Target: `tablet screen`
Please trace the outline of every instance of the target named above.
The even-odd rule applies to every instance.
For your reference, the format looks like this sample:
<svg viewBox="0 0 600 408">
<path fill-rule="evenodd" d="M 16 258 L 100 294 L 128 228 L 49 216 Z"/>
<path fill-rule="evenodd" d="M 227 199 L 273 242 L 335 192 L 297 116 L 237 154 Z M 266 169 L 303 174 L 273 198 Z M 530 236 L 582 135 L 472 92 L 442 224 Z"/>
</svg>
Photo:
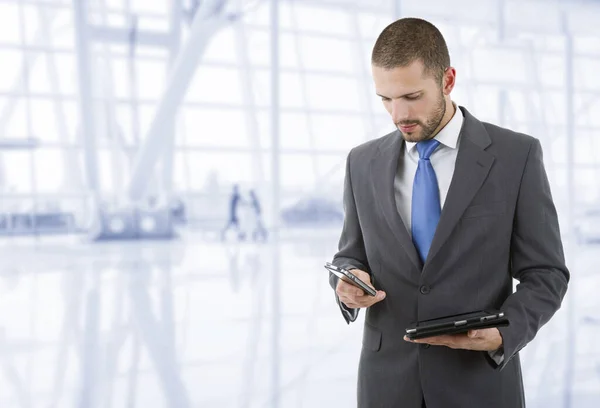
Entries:
<svg viewBox="0 0 600 408">
<path fill-rule="evenodd" d="M 445 316 L 443 317 L 419 321 L 416 327 L 421 328 L 431 326 L 436 326 L 461 320 L 465 320 L 478 319 L 482 317 L 497 314 L 497 312 L 491 311 L 475 311 L 461 314 Z"/>
</svg>

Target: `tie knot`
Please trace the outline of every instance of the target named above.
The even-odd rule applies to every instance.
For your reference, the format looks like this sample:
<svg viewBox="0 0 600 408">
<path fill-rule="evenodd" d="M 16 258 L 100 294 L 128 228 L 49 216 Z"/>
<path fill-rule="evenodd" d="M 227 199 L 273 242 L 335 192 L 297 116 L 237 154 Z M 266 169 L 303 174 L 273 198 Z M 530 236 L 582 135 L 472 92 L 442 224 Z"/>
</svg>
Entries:
<svg viewBox="0 0 600 408">
<path fill-rule="evenodd" d="M 416 146 L 419 154 L 420 159 L 429 160 L 430 156 L 440 144 L 439 140 L 433 139 L 429 139 L 429 140 L 418 142 Z"/>
</svg>

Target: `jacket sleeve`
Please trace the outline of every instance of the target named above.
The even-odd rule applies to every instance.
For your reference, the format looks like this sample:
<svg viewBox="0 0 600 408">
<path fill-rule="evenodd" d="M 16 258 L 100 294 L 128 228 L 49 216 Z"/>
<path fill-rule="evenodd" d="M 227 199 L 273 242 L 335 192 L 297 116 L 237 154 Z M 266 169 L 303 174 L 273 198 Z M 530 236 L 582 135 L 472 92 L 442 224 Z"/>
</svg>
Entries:
<svg viewBox="0 0 600 408">
<path fill-rule="evenodd" d="M 523 173 L 517 200 L 510 250 L 512 276 L 519 281 L 516 291 L 507 298 L 501 307 L 510 322 L 509 326 L 499 328 L 503 341 L 504 358 L 498 369 L 503 369 L 512 358 L 535 337 L 538 331 L 554 314 L 559 309 L 566 292 L 570 275 L 565 263 L 556 210 L 552 199 L 551 192 L 544 166 L 542 149 L 539 141 L 535 138 L 529 151 Z"/>
<path fill-rule="evenodd" d="M 346 162 L 346 168 L 343 193 L 344 221 L 338 247 L 338 251 L 334 256 L 332 263 L 337 266 L 349 269 L 357 268 L 366 272 L 370 273 L 370 269 L 368 265 L 361 228 L 359 222 L 352 185 L 351 174 L 351 163 L 352 150 L 348 156 Z M 352 321 L 355 321 L 358 316 L 359 309 L 350 308 L 340 302 L 339 297 L 335 294 L 336 301 L 339 306 L 343 316 L 348 324 Z M 329 280 L 330 284 L 335 291 L 338 280 L 337 276 L 330 273 Z"/>
</svg>

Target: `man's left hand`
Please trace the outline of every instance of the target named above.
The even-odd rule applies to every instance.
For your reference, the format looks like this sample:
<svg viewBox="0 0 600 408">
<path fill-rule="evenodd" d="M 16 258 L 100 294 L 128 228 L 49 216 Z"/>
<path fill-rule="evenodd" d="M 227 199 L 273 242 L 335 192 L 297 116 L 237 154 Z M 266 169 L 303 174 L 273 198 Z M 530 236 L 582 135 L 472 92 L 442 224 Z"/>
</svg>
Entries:
<svg viewBox="0 0 600 408">
<path fill-rule="evenodd" d="M 501 334 L 497 328 L 486 328 L 488 329 L 471 330 L 467 333 L 448 335 L 443 335 L 419 339 L 409 340 L 405 335 L 404 340 L 416 343 L 424 343 L 432 345 L 449 347 L 455 349 L 462 349 L 480 351 L 494 351 L 500 348 L 503 342 Z"/>
</svg>

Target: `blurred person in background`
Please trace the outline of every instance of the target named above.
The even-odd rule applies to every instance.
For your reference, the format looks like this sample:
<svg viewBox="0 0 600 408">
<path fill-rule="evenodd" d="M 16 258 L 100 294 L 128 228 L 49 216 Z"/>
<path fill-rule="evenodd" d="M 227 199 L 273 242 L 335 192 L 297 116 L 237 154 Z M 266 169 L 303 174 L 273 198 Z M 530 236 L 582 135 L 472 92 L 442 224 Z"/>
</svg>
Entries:
<svg viewBox="0 0 600 408">
<path fill-rule="evenodd" d="M 366 308 L 357 390 L 358 407 L 449 408 L 481 407 L 492 408 L 514 408 L 526 406 L 518 351 L 527 345 L 560 307 L 570 276 L 565 262 L 555 207 L 544 167 L 540 142 L 535 138 L 477 120 L 465 107 L 455 105 L 450 96 L 457 79 L 443 35 L 434 25 L 420 18 L 402 18 L 385 28 L 374 45 L 371 62 L 375 88 L 397 129 L 392 133 L 353 148 L 347 158 L 343 199 L 345 216 L 338 249 L 332 263 L 348 269 L 378 290 L 374 297 L 330 274 L 330 283 L 345 321 L 355 321 L 360 308 Z M 500 309 L 509 318 L 510 326 L 472 331 L 463 334 L 432 337 L 411 342 L 403 335 L 412 322 L 484 309 Z M 513 293 L 513 278 L 520 281 Z"/>
<path fill-rule="evenodd" d="M 262 214 L 260 202 L 256 193 L 254 189 L 251 189 L 249 193 L 250 199 L 250 205 L 252 209 L 252 237 L 253 241 L 258 241 L 259 237 L 263 242 L 267 240 L 267 232 L 263 224 L 262 218 Z"/>
<path fill-rule="evenodd" d="M 240 220 L 241 216 L 240 212 L 244 203 L 241 196 L 238 185 L 234 184 L 229 202 L 229 214 L 228 221 L 221 233 L 221 238 L 223 241 L 227 238 L 227 234 L 230 229 L 234 229 L 236 231 L 238 240 L 245 240 L 246 235 L 243 229 L 240 224 Z"/>
</svg>

